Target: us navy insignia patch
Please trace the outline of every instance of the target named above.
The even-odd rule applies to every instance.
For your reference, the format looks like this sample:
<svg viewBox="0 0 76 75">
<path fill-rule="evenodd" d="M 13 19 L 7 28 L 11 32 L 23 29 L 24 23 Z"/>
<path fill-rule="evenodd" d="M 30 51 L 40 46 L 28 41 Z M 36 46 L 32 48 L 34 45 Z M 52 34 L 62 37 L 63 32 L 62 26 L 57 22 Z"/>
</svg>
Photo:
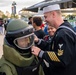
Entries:
<svg viewBox="0 0 76 75">
<path fill-rule="evenodd" d="M 63 50 L 61 49 L 63 45 L 64 44 L 59 44 L 58 55 L 59 56 L 63 55 Z"/>
<path fill-rule="evenodd" d="M 63 54 L 63 50 L 59 50 L 58 48 L 58 56 L 64 55 Z"/>
</svg>

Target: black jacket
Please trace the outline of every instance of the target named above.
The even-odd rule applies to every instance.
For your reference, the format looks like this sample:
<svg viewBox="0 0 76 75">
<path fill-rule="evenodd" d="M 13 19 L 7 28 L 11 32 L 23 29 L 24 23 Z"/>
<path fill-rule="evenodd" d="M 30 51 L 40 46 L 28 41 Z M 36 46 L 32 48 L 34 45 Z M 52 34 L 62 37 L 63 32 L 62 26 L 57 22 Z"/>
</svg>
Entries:
<svg viewBox="0 0 76 75">
<path fill-rule="evenodd" d="M 50 44 L 50 50 L 49 51 L 45 51 L 43 54 L 42 58 L 46 60 L 49 64 L 50 75 L 76 75 L 76 35 L 71 31 L 65 28 L 60 28 L 62 29 L 57 29 L 57 30 Z M 65 22 L 59 26 L 66 26 L 70 28 L 74 31 L 74 30 L 71 25 L 67 22 Z"/>
<path fill-rule="evenodd" d="M 44 31 L 41 29 L 40 30 L 34 31 L 34 33 L 39 39 L 43 39 L 45 35 Z"/>
</svg>

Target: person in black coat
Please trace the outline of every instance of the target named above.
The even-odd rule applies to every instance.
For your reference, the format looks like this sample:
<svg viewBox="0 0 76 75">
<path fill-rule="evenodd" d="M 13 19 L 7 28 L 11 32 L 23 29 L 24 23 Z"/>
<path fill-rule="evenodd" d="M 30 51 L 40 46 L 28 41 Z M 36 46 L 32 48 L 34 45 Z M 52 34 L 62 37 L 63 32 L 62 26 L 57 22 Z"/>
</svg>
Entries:
<svg viewBox="0 0 76 75">
<path fill-rule="evenodd" d="M 29 17 L 29 21 L 28 24 L 31 25 L 32 25 L 32 17 Z"/>
<path fill-rule="evenodd" d="M 34 33 L 38 38 L 43 39 L 45 35 L 45 32 L 41 29 L 40 25 L 41 27 L 42 21 L 41 17 L 33 17 L 32 22 L 32 24 L 35 30 Z"/>
<path fill-rule="evenodd" d="M 45 60 L 48 64 L 49 69 L 50 73 L 50 75 L 76 75 L 76 59 L 75 61 L 76 55 L 76 34 L 73 27 L 71 26 L 69 22 L 63 20 L 62 17 L 60 9 L 60 6 L 57 4 L 53 4 L 55 5 L 51 5 L 43 8 L 43 9 L 45 20 L 48 24 L 56 28 L 57 29 L 55 33 L 53 38 L 52 39 L 51 43 L 49 44 L 51 45 L 50 50 L 45 50 L 47 51 L 42 50 L 39 48 L 35 46 L 32 46 L 32 50 L 34 51 L 31 53 L 39 57 L 40 58 Z M 39 45 L 39 40 L 38 43 Z"/>
</svg>

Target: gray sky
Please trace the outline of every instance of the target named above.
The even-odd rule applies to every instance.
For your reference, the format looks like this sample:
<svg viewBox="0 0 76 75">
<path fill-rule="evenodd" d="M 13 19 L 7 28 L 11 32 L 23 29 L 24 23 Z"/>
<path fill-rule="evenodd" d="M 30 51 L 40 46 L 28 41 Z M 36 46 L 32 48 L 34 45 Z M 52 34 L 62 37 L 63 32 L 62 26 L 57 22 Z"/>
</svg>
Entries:
<svg viewBox="0 0 76 75">
<path fill-rule="evenodd" d="M 0 0 L 0 10 L 4 12 L 4 14 L 7 10 L 8 11 L 11 13 L 11 9 L 13 1 L 15 1 L 17 5 L 16 4 L 17 14 L 18 12 L 18 11 L 25 7 L 28 7 L 39 2 L 43 1 L 45 0 Z"/>
</svg>

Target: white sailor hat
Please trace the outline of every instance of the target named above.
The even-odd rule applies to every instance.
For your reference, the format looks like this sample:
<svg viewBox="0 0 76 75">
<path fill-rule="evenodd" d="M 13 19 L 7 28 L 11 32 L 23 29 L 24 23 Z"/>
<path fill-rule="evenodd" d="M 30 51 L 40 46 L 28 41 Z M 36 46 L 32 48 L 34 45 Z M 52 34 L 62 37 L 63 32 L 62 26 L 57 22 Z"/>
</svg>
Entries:
<svg viewBox="0 0 76 75">
<path fill-rule="evenodd" d="M 43 8 L 43 13 L 44 13 L 55 10 L 60 10 L 60 8 L 59 4 L 53 4 L 55 5 L 51 5 Z"/>
</svg>

